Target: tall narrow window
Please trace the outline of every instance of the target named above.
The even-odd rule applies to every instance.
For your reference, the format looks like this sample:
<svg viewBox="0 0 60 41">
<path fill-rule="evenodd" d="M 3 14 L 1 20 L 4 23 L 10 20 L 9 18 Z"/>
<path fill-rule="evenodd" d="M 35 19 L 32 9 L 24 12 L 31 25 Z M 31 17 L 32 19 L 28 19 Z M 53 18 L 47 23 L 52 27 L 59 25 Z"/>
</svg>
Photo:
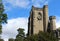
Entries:
<svg viewBox="0 0 60 41">
<path fill-rule="evenodd" d="M 39 11 L 37 18 L 38 20 L 42 20 L 42 16 L 40 12 Z"/>
</svg>

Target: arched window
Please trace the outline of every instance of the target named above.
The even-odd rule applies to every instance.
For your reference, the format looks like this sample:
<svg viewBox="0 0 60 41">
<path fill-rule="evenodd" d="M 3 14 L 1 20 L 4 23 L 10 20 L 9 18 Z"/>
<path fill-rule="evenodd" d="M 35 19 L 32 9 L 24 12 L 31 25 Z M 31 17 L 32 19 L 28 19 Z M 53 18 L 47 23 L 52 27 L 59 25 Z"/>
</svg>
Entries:
<svg viewBox="0 0 60 41">
<path fill-rule="evenodd" d="M 42 15 L 39 11 L 37 18 L 38 20 L 42 20 Z"/>
</svg>

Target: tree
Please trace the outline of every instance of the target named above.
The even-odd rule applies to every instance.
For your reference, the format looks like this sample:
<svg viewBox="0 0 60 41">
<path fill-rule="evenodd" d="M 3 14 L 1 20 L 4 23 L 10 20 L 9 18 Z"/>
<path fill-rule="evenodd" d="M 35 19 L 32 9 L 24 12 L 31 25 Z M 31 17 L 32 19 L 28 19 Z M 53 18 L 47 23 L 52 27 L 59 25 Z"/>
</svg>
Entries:
<svg viewBox="0 0 60 41">
<path fill-rule="evenodd" d="M 49 32 L 42 32 L 40 31 L 39 33 L 31 36 L 26 37 L 24 41 L 58 41 L 58 39 L 54 36 L 53 32 L 47 33 Z"/>
<path fill-rule="evenodd" d="M 2 29 L 2 24 L 7 23 L 7 14 L 4 13 L 4 7 L 2 1 L 3 0 L 0 0 L 0 37 L 1 39 Z"/>
<path fill-rule="evenodd" d="M 38 37 L 39 35 L 39 40 L 42 41 L 58 41 L 57 37 L 55 37 L 53 32 L 47 33 L 49 32 L 39 32 Z"/>
<path fill-rule="evenodd" d="M 60 27 L 58 27 L 57 30 L 60 30 Z"/>
<path fill-rule="evenodd" d="M 25 36 L 24 29 L 20 28 L 16 31 L 18 31 L 18 35 L 16 37 L 15 41 L 23 41 L 23 40 Z"/>
<path fill-rule="evenodd" d="M 14 41 L 16 39 L 11 38 L 10 37 L 8 41 Z"/>
</svg>

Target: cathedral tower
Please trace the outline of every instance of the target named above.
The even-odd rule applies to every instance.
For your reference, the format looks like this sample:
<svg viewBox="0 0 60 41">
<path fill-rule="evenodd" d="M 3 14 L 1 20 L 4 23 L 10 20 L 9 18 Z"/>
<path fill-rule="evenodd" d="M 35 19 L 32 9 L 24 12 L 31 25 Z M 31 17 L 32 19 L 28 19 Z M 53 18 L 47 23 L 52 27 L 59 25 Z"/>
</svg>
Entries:
<svg viewBox="0 0 60 41">
<path fill-rule="evenodd" d="M 44 5 L 43 10 L 43 21 L 44 31 L 46 32 L 47 31 L 48 23 L 48 5 Z"/>
</svg>

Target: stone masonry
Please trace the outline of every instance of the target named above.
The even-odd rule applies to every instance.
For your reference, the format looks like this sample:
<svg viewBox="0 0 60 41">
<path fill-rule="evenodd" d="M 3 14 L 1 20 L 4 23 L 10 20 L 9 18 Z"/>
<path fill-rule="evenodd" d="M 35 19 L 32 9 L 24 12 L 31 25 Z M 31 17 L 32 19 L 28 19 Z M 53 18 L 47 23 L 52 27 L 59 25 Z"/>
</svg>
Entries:
<svg viewBox="0 0 60 41">
<path fill-rule="evenodd" d="M 39 33 L 39 31 L 47 32 L 48 27 L 51 31 L 52 30 L 56 30 L 56 17 L 54 16 L 50 16 L 49 18 L 48 13 L 48 5 L 44 5 L 43 8 L 39 8 L 32 6 L 32 7 L 28 21 L 28 35 L 37 34 Z M 48 26 L 48 25 L 49 25 L 50 26 Z M 51 28 L 49 28 L 49 27 L 50 27 Z"/>
</svg>

